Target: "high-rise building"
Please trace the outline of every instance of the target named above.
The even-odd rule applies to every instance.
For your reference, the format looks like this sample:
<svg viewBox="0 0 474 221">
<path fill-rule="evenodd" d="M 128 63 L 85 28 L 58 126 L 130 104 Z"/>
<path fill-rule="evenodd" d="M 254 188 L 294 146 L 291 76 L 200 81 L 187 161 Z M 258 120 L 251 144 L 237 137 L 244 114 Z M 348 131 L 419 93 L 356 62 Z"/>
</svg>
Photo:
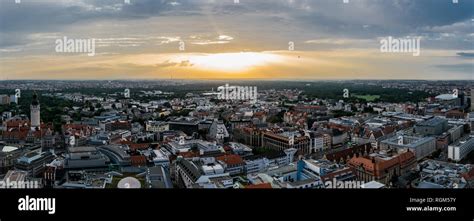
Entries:
<svg viewBox="0 0 474 221">
<path fill-rule="evenodd" d="M 472 110 L 470 111 L 474 111 L 474 88 L 471 88 L 470 99 L 471 105 L 470 109 Z"/>
<path fill-rule="evenodd" d="M 9 96 L 7 95 L 0 95 L 0 103 L 1 105 L 5 105 L 10 104 L 11 101 Z"/>
<path fill-rule="evenodd" d="M 31 120 L 31 128 L 33 129 L 38 128 L 39 130 L 40 126 L 40 105 L 38 99 L 38 95 L 35 93 L 34 92 L 32 102 L 30 106 Z"/>
</svg>

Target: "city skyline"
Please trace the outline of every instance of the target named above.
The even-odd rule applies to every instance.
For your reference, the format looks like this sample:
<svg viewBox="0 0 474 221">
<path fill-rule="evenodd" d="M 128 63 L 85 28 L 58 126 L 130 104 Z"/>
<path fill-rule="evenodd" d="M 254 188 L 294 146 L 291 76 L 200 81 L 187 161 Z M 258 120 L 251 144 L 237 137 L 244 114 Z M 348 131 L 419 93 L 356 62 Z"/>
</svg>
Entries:
<svg viewBox="0 0 474 221">
<path fill-rule="evenodd" d="M 7 0 L 1 0 L 0 15 L 0 75 L 1 79 L 59 79 L 82 80 L 127 79 L 210 79 L 327 80 L 372 79 L 463 80 L 472 80 L 474 51 L 473 14 L 474 1 L 402 1 L 351 0 L 346 3 L 342 1 L 301 1 L 297 0 L 279 1 L 207 1 L 203 0 L 165 1 L 130 0 L 130 5 L 124 1 L 48 1 L 30 1 L 22 0 L 20 4 Z M 382 53 L 381 41 L 392 38 L 397 39 L 420 39 L 419 56 L 415 56 L 411 53 Z M 85 53 L 61 53 L 57 51 L 58 41 L 67 38 L 74 40 L 94 40 L 94 57 Z M 52 12 L 58 16 L 51 17 Z"/>
</svg>

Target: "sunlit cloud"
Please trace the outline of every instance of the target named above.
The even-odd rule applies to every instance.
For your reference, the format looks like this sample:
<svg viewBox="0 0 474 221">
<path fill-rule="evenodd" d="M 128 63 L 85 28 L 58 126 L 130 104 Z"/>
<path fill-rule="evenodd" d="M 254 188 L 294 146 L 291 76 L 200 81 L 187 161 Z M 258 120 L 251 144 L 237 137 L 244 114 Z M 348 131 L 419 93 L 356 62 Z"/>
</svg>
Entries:
<svg viewBox="0 0 474 221">
<path fill-rule="evenodd" d="M 314 0 L 264 0 L 242 1 L 237 6 L 233 1 L 201 0 L 162 1 L 152 0 L 141 0 L 126 4 L 121 0 L 52 0 L 32 1 L 19 5 L 9 0 L 0 0 L 0 77 L 12 79 L 71 79 L 170 78 L 225 78 L 344 79 L 472 79 L 472 56 L 474 49 L 473 12 L 474 1 L 462 1 L 454 5 L 449 1 L 435 1 L 363 0 L 353 1 L 348 5 L 338 1 Z M 415 57 L 404 54 L 380 53 L 380 38 L 388 36 L 398 37 L 421 36 L 421 56 Z M 65 36 L 69 38 L 96 39 L 96 56 L 90 57 L 83 54 L 60 54 L 55 52 L 55 40 Z M 288 49 L 288 41 L 295 44 L 295 51 Z"/>
</svg>

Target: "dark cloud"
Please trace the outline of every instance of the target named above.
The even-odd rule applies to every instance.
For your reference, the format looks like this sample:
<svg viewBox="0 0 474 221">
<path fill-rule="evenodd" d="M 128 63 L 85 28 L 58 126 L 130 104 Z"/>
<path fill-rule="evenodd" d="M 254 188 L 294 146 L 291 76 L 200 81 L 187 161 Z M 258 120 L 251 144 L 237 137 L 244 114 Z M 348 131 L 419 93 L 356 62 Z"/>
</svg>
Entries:
<svg viewBox="0 0 474 221">
<path fill-rule="evenodd" d="M 191 1 L 181 0 L 179 5 L 172 6 L 175 1 L 165 0 L 130 0 L 132 4 L 125 4 L 123 0 L 81 0 L 73 1 L 69 0 L 47 1 L 24 1 L 20 4 L 16 4 L 10 0 L 0 0 L 0 29 L 3 32 L 15 31 L 46 32 L 60 30 L 65 26 L 79 24 L 77 23 L 106 19 L 115 19 L 119 20 L 140 19 L 157 16 L 162 16 L 162 12 L 168 12 L 178 10 L 184 15 L 191 12 L 194 9 L 199 7 Z"/>
<path fill-rule="evenodd" d="M 457 53 L 458 56 L 466 58 L 474 58 L 474 53 L 458 52 L 460 53 Z"/>
<path fill-rule="evenodd" d="M 223 29 L 236 20 L 240 22 L 237 29 L 243 35 L 255 35 L 255 30 L 261 30 L 261 35 L 281 40 L 291 38 L 300 41 L 329 37 L 341 38 L 368 39 L 391 35 L 395 36 L 416 35 L 431 36 L 435 39 L 442 31 L 457 34 L 451 39 L 443 39 L 441 44 L 437 39 L 436 43 L 424 42 L 431 47 L 464 49 L 469 50 L 474 46 L 473 41 L 461 41 L 468 34 L 472 33 L 472 19 L 474 15 L 474 0 L 460 0 L 457 5 L 448 0 L 351 0 L 347 5 L 340 0 L 240 0 L 240 4 L 234 4 L 232 0 L 223 1 L 215 0 L 132 0 L 130 6 L 122 0 L 60 0 L 24 1 L 20 4 L 15 4 L 13 0 L 0 0 L 0 29 L 2 33 L 0 40 L 0 47 L 5 47 L 21 44 L 25 44 L 32 40 L 25 37 L 33 33 L 59 32 L 78 25 L 87 25 L 96 21 L 109 20 L 120 22 L 130 20 L 138 22 L 147 18 L 154 17 L 203 15 L 203 21 L 189 21 L 189 27 L 193 27 L 195 22 L 220 22 Z M 299 32 L 294 32 L 297 27 Z"/>
</svg>

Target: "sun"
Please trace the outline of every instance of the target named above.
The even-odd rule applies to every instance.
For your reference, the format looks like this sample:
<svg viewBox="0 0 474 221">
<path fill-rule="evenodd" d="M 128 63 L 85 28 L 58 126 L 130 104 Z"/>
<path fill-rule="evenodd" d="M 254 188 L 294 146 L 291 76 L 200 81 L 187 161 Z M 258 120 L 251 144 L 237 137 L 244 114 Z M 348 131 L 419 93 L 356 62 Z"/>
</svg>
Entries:
<svg viewBox="0 0 474 221">
<path fill-rule="evenodd" d="M 228 72 L 239 72 L 246 71 L 252 68 L 259 66 L 263 66 L 268 64 L 272 62 L 278 62 L 283 59 L 278 55 L 263 52 L 259 53 L 255 52 L 241 52 L 239 53 L 223 53 L 213 54 L 193 55 L 188 58 L 189 62 L 196 68 L 207 70 L 219 71 Z"/>
</svg>

